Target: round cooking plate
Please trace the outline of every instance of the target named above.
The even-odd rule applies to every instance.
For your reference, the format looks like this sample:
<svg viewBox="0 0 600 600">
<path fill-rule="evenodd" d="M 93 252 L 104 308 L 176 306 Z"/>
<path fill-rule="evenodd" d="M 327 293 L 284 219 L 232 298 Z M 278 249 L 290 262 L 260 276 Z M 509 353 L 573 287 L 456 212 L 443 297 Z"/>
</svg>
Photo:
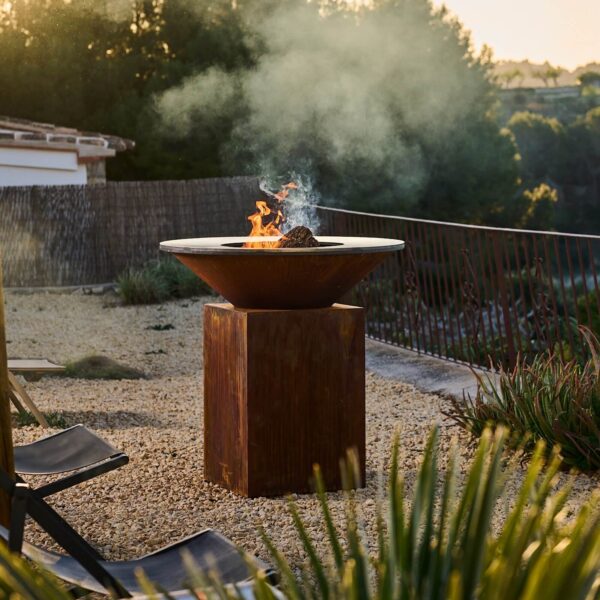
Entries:
<svg viewBox="0 0 600 600">
<path fill-rule="evenodd" d="M 192 254 L 246 254 L 250 253 L 271 254 L 289 253 L 298 254 L 352 254 L 395 251 L 404 247 L 404 242 L 399 240 L 384 238 L 353 237 L 339 236 L 315 236 L 320 243 L 320 247 L 300 248 L 271 248 L 243 247 L 244 243 L 250 242 L 257 243 L 279 241 L 279 237 L 274 236 L 254 237 L 243 236 L 241 237 L 215 237 L 184 239 L 161 242 L 160 249 L 166 252 Z"/>
</svg>

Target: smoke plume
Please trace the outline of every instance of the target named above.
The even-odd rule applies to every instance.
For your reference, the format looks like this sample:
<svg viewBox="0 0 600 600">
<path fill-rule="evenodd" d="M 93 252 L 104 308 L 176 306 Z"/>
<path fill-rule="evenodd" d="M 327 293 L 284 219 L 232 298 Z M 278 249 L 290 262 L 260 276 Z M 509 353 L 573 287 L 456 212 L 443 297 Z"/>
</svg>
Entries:
<svg viewBox="0 0 600 600">
<path fill-rule="evenodd" d="M 231 73 L 212 68 L 185 81 L 181 86 L 169 90 L 157 100 L 165 125 L 183 136 L 194 118 L 234 119 L 230 137 L 225 144 L 222 157 L 230 172 L 262 174 L 277 188 L 293 172 L 300 174 L 306 186 L 315 186 L 324 202 L 335 204 L 368 193 L 375 208 L 399 201 L 406 209 L 418 201 L 429 178 L 428 147 L 450 137 L 481 94 L 481 77 L 473 77 L 464 64 L 468 41 L 457 42 L 456 29 L 439 15 L 432 15 L 430 4 L 424 0 L 385 3 L 381 8 L 359 12 L 334 10 L 326 16 L 312 4 L 284 5 L 264 18 L 249 20 L 249 34 L 265 43 L 255 68 Z"/>
</svg>

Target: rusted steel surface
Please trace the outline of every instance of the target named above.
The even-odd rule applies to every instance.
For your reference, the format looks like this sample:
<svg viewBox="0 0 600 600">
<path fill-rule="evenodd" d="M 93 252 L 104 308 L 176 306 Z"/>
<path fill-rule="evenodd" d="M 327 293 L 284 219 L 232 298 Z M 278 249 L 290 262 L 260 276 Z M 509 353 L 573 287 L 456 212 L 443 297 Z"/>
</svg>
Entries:
<svg viewBox="0 0 600 600">
<path fill-rule="evenodd" d="M 529 357 L 550 348 L 566 358 L 586 354 L 586 346 L 578 326 L 585 325 L 600 335 L 600 236 L 492 228 L 353 212 L 319 207 L 318 214 L 321 220 L 320 233 L 327 235 L 362 235 L 387 237 L 406 240 L 405 250 L 387 259 L 364 281 L 354 289 L 352 301 L 367 307 L 367 335 L 372 338 L 443 358 L 488 367 L 492 364 L 513 366 L 518 355 Z"/>
<path fill-rule="evenodd" d="M 364 313 L 362 308 L 340 305 L 324 309 L 302 310 L 238 310 L 227 304 L 207 304 L 204 315 L 204 425 L 205 477 L 212 482 L 248 497 L 281 495 L 290 492 L 310 492 L 313 463 L 320 464 L 328 489 L 342 488 L 339 462 L 349 448 L 357 448 L 364 482 L 365 470 L 365 394 Z"/>
<path fill-rule="evenodd" d="M 278 255 L 249 254 L 245 255 L 216 255 L 176 254 L 177 258 L 229 301 L 237 307 L 246 308 L 281 309 L 320 308 L 331 306 L 362 279 L 386 257 L 385 253 L 318 255 L 314 254 Z"/>
</svg>

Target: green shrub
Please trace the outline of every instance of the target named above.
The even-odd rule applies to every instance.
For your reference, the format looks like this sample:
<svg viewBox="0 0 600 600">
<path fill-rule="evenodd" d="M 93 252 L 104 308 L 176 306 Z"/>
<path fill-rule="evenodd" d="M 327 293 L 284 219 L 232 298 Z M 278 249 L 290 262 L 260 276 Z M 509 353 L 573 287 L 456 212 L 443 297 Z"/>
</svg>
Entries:
<svg viewBox="0 0 600 600">
<path fill-rule="evenodd" d="M 130 269 L 117 278 L 118 290 L 119 295 L 125 304 L 130 305 L 159 303 L 168 299 L 169 295 L 168 286 L 162 279 L 158 278 L 148 269 Z"/>
<path fill-rule="evenodd" d="M 35 426 L 39 426 L 39 423 L 34 415 L 28 411 L 22 412 L 18 411 L 15 416 L 14 421 L 17 427 Z M 48 424 L 51 428 L 63 429 L 67 427 L 68 423 L 62 414 L 58 412 L 52 412 L 48 413 L 44 413 L 44 415 Z"/>
<path fill-rule="evenodd" d="M 189 269 L 184 265 L 172 257 L 166 257 L 149 263 L 140 269 L 129 269 L 118 278 L 118 288 L 119 294 L 125 304 L 146 304 L 159 303 L 169 299 L 177 299 L 210 294 L 210 288 Z"/>
<path fill-rule="evenodd" d="M 478 390 L 474 399 L 466 398 L 462 401 L 452 400 L 452 409 L 447 414 L 461 426 L 475 435 L 480 435 L 488 423 L 507 425 L 521 442 L 529 439 L 528 447 L 543 439 L 549 447 L 559 446 L 564 465 L 587 471 L 600 469 L 600 357 L 598 351 L 600 344 L 590 331 L 586 329 L 586 334 L 592 354 L 592 359 L 581 361 L 575 358 L 565 363 L 557 353 L 545 353 L 536 357 L 528 365 L 521 356 L 513 370 L 500 369 L 496 379 L 493 375 L 478 376 Z"/>
<path fill-rule="evenodd" d="M 146 376 L 142 372 L 129 366 L 123 365 L 107 357 L 96 355 L 92 355 L 73 362 L 69 362 L 65 367 L 64 376 L 73 378 L 90 379 L 118 380 L 127 379 L 142 379 Z"/>
<path fill-rule="evenodd" d="M 165 257 L 151 264 L 148 268 L 154 273 L 156 277 L 164 281 L 167 286 L 169 296 L 173 298 L 186 298 L 196 296 L 200 296 L 209 294 L 211 290 L 206 284 L 187 267 L 172 257 Z"/>
</svg>

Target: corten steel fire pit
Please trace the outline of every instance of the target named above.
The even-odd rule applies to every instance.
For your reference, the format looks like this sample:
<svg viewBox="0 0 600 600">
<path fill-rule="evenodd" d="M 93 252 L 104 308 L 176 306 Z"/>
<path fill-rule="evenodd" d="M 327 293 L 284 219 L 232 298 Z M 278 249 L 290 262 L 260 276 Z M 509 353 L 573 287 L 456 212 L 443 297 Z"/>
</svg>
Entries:
<svg viewBox="0 0 600 600">
<path fill-rule="evenodd" d="M 319 463 L 329 489 L 341 488 L 340 460 L 349 448 L 357 449 L 364 481 L 365 471 L 365 386 L 364 313 L 362 308 L 337 304 L 338 300 L 392 252 L 402 249 L 405 243 L 393 239 L 317 236 L 319 246 L 308 248 L 260 248 L 243 246 L 245 242 L 277 240 L 265 237 L 203 238 L 162 242 L 160 249 L 173 254 L 232 304 L 206 304 L 204 311 L 204 458 L 206 479 L 249 497 L 311 491 L 312 465 Z"/>
</svg>

